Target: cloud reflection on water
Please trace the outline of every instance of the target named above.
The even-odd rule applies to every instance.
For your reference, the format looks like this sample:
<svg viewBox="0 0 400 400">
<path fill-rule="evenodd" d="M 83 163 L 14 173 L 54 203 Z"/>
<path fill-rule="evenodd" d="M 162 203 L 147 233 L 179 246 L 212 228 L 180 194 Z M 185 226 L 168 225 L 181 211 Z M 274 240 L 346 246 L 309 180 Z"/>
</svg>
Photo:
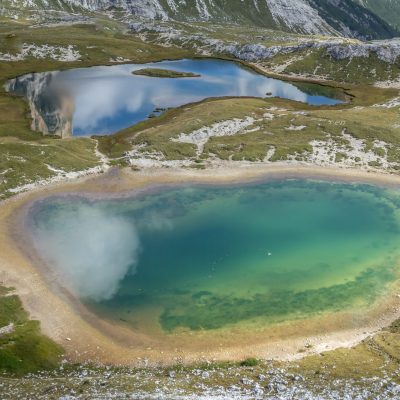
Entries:
<svg viewBox="0 0 400 400">
<path fill-rule="evenodd" d="M 127 127 L 147 118 L 150 113 L 156 108 L 176 107 L 210 97 L 235 96 L 244 96 L 265 97 L 268 92 L 274 96 L 281 97 L 314 104 L 334 104 L 335 100 L 326 97 L 308 95 L 292 84 L 263 76 L 232 62 L 219 60 L 181 60 L 139 65 L 121 65 L 106 67 L 96 67 L 59 72 L 55 77 L 54 82 L 65 86 L 70 92 L 75 101 L 75 111 L 73 119 L 74 135 L 109 134 Z M 197 78 L 182 78 L 176 79 L 154 78 L 131 74 L 134 70 L 153 67 L 171 69 L 184 72 L 191 72 L 202 75 Z"/>
<path fill-rule="evenodd" d="M 121 217 L 110 214 L 98 207 L 84 203 L 77 203 L 72 208 L 58 213 L 50 220 L 36 225 L 33 232 L 33 240 L 38 251 L 50 264 L 54 268 L 62 283 L 70 290 L 81 298 L 99 301 L 110 299 L 117 292 L 120 283 L 128 273 L 135 274 L 139 248 L 139 239 L 134 225 Z"/>
</svg>

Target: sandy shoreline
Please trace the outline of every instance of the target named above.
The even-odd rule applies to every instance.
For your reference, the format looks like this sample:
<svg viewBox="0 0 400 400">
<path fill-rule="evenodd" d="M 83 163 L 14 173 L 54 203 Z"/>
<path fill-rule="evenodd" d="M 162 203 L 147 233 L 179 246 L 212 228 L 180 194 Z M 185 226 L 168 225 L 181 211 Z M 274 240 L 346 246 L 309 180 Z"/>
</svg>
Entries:
<svg viewBox="0 0 400 400">
<path fill-rule="evenodd" d="M 24 215 L 31 203 L 48 196 L 78 193 L 91 197 L 106 196 L 124 196 L 158 186 L 188 184 L 218 184 L 260 180 L 303 177 L 350 182 L 370 183 L 379 185 L 400 187 L 400 176 L 368 172 L 359 170 L 324 168 L 283 164 L 260 164 L 238 163 L 205 170 L 185 169 L 146 169 L 141 171 L 113 170 L 106 174 L 42 188 L 24 193 L 0 203 L 0 283 L 15 288 L 31 318 L 40 320 L 44 333 L 63 345 L 68 359 L 81 362 L 89 360 L 96 362 L 131 365 L 155 365 L 218 359 L 241 359 L 251 356 L 263 358 L 292 359 L 311 353 L 352 346 L 400 317 L 400 299 L 393 295 L 383 300 L 372 311 L 355 316 L 349 313 L 325 314 L 304 321 L 300 320 L 253 331 L 250 338 L 245 332 L 237 331 L 232 337 L 225 337 L 223 330 L 212 333 L 198 332 L 190 334 L 176 333 L 162 341 L 136 333 L 129 328 L 96 317 L 68 292 L 61 287 L 53 276 L 43 273 L 43 266 L 38 265 L 39 260 L 26 241 L 23 234 Z M 306 345 L 311 348 L 303 352 Z"/>
</svg>

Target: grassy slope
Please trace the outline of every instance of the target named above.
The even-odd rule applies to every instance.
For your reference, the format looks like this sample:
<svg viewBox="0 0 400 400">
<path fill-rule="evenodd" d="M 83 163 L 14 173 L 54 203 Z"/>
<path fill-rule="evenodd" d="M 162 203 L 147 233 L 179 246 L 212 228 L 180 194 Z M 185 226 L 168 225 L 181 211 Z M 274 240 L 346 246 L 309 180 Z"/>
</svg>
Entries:
<svg viewBox="0 0 400 400">
<path fill-rule="evenodd" d="M 356 378 L 365 378 L 376 376 L 388 375 L 394 372 L 397 377 L 397 381 L 400 382 L 397 372 L 400 364 L 400 325 L 398 320 L 392 325 L 375 335 L 364 340 L 359 344 L 349 349 L 340 349 L 323 353 L 321 355 L 317 355 L 306 357 L 299 362 L 291 363 L 293 370 L 300 368 L 303 374 L 311 379 L 317 375 L 321 375 L 326 379 L 343 379 L 349 377 Z"/>
<path fill-rule="evenodd" d="M 14 327 L 11 333 L 0 334 L 0 373 L 4 373 L 16 375 L 21 375 L 43 369 L 51 369 L 57 366 L 62 350 L 58 345 L 40 333 L 40 326 L 38 321 L 29 320 L 27 313 L 24 310 L 18 296 L 14 295 L 11 290 L 0 285 L 0 328 L 13 323 Z"/>
<path fill-rule="evenodd" d="M 217 122 L 250 116 L 260 120 L 266 111 L 276 116 L 272 121 L 262 121 L 257 123 L 258 131 L 246 134 L 211 138 L 206 145 L 202 158 L 207 158 L 212 154 L 222 159 L 258 161 L 262 160 L 270 147 L 275 147 L 276 151 L 272 161 L 283 160 L 310 149 L 309 142 L 314 139 L 325 139 L 328 132 L 340 142 L 341 132 L 345 127 L 353 136 L 371 143 L 375 139 L 380 139 L 393 145 L 390 151 L 391 159 L 400 160 L 400 142 L 398 138 L 398 129 L 393 128 L 397 120 L 397 109 L 370 108 L 365 106 L 384 101 L 396 95 L 399 91 L 354 87 L 346 90 L 354 97 L 352 105 L 318 108 L 284 99 L 214 99 L 168 111 L 160 117 L 145 121 L 112 136 L 100 138 L 100 149 L 111 157 L 120 157 L 134 145 L 142 145 L 142 152 L 162 152 L 168 160 L 196 159 L 196 147 L 188 143 L 177 143 L 170 140 L 182 133 L 189 133 L 204 126 L 209 126 Z M 291 134 L 285 129 L 291 125 L 305 125 L 306 129 Z M 285 111 L 268 111 L 272 107 L 279 107 Z M 365 108 L 353 109 L 354 105 L 362 106 Z M 341 121 L 339 126 L 334 121 Z"/>
<path fill-rule="evenodd" d="M 389 38 L 397 35 L 399 33 L 385 21 L 353 0 L 342 0 L 339 2 L 332 2 L 324 0 L 312 0 L 320 15 L 332 26 L 342 32 L 348 29 L 352 32 L 356 32 L 358 37 L 359 34 L 370 39 L 383 38 Z M 342 26 L 346 26 L 345 30 Z"/>
<path fill-rule="evenodd" d="M 314 51 L 314 52 L 303 54 L 303 58 L 294 62 L 286 68 L 285 72 L 310 76 L 314 73 L 314 75 L 325 77 L 332 80 L 340 82 L 349 82 L 355 84 L 372 84 L 379 81 L 396 80 L 400 77 L 400 65 L 397 63 L 390 64 L 380 60 L 375 56 L 371 56 L 367 58 L 359 57 L 355 57 L 351 59 L 333 61 L 324 51 Z"/>
<path fill-rule="evenodd" d="M 359 0 L 357 1 L 364 5 L 387 22 L 399 30 L 400 28 L 400 3 L 396 0 Z"/>
<path fill-rule="evenodd" d="M 255 7 L 252 1 L 244 2 L 241 0 L 222 1 L 218 0 L 212 2 L 213 6 L 210 7 L 211 15 L 211 20 L 218 22 L 230 22 L 234 21 L 237 23 L 253 26 L 259 26 L 271 28 L 277 28 L 277 25 L 273 19 L 266 2 L 257 3 L 258 9 Z M 172 14 L 174 19 L 183 20 L 196 20 L 198 17 L 196 3 L 192 0 L 179 3 L 179 14 Z M 169 8 L 167 0 L 161 0 L 161 3 L 167 11 Z"/>
</svg>

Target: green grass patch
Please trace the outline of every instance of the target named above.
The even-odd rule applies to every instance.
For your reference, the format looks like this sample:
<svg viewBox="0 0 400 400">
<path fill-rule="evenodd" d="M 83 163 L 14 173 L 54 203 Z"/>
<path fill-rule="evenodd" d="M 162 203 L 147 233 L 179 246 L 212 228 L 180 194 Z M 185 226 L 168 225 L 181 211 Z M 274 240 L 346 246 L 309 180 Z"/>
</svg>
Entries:
<svg viewBox="0 0 400 400">
<path fill-rule="evenodd" d="M 166 69 L 154 68 L 146 68 L 137 70 L 131 72 L 135 75 L 160 78 L 187 78 L 200 77 L 200 75 L 198 74 L 193 73 L 189 72 L 183 72 Z"/>
<path fill-rule="evenodd" d="M 256 358 L 247 358 L 241 362 L 240 365 L 240 366 L 249 367 L 254 367 L 260 364 L 260 360 L 259 360 Z"/>
<path fill-rule="evenodd" d="M 68 139 L 64 140 L 52 138 L 44 138 L 40 136 L 36 141 L 23 141 L 13 138 L 6 138 L 0 139 L 0 198 L 9 197 L 12 193 L 8 190 L 40 180 L 50 178 L 56 175 L 56 170 L 66 172 L 76 172 L 97 166 L 100 162 L 95 153 L 95 141 L 86 138 Z"/>
<path fill-rule="evenodd" d="M 399 63 L 389 63 L 379 59 L 376 55 L 372 54 L 368 57 L 353 57 L 348 59 L 336 60 L 327 55 L 325 50 L 315 50 L 313 51 L 304 51 L 297 54 L 298 59 L 287 66 L 284 73 L 291 73 L 305 75 L 312 77 L 312 75 L 322 76 L 327 79 L 338 82 L 345 82 L 355 84 L 373 84 L 379 81 L 397 80 L 400 75 L 400 68 Z"/>
<path fill-rule="evenodd" d="M 0 334 L 0 373 L 20 376 L 27 373 L 47 369 L 55 368 L 58 364 L 63 351 L 61 347 L 45 336 L 41 334 L 39 321 L 30 320 L 28 314 L 23 308 L 22 304 L 18 296 L 9 293 L 9 289 L 0 286 L 0 327 L 8 326 L 12 323 L 12 327 L 8 333 Z"/>
</svg>

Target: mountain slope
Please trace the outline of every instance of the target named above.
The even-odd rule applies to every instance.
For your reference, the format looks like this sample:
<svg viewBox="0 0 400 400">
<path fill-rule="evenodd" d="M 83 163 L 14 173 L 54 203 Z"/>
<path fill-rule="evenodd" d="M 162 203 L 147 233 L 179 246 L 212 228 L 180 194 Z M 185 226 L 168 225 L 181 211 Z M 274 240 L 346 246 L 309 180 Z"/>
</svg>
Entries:
<svg viewBox="0 0 400 400">
<path fill-rule="evenodd" d="M 340 32 L 345 36 L 370 39 L 379 38 L 385 38 L 392 37 L 396 35 L 394 28 L 390 27 L 385 21 L 364 7 L 351 0 L 308 0 L 318 12 L 321 17 L 331 26 Z"/>
<path fill-rule="evenodd" d="M 393 0 L 21 0 L 2 0 L 3 8 L 11 7 L 18 8 L 47 9 L 51 8 L 77 11 L 83 9 L 93 11 L 100 10 L 119 9 L 140 17 L 165 20 L 172 19 L 180 21 L 209 21 L 223 23 L 231 23 L 251 25 L 297 33 L 310 34 L 341 35 L 363 39 L 389 38 L 398 35 L 396 29 L 364 6 L 381 2 L 389 3 Z"/>
<path fill-rule="evenodd" d="M 357 0 L 361 5 L 370 10 L 391 25 L 397 29 L 400 29 L 400 0 Z"/>
<path fill-rule="evenodd" d="M 154 18 L 184 20 L 184 21 L 199 20 L 222 22 L 244 23 L 276 29 L 299 33 L 314 34 L 330 34 L 339 33 L 346 36 L 369 39 L 374 38 L 387 38 L 395 36 L 397 32 L 379 17 L 362 5 L 352 0 L 188 0 L 184 1 L 176 0 L 64 0 L 70 3 L 78 4 L 95 9 L 113 6 L 121 8 L 137 15 Z M 372 3 L 379 1 L 391 2 L 391 0 L 363 0 Z"/>
<path fill-rule="evenodd" d="M 0 0 L 0 15 L 8 17 L 15 17 L 16 20 L 21 14 L 21 12 L 23 16 L 25 12 L 40 11 L 55 11 L 78 12 L 83 12 L 87 7 L 84 0 L 80 0 L 73 2 L 61 0 Z M 99 0 L 93 0 L 93 3 L 99 3 Z M 74 5 L 71 3 L 75 3 Z"/>
</svg>

